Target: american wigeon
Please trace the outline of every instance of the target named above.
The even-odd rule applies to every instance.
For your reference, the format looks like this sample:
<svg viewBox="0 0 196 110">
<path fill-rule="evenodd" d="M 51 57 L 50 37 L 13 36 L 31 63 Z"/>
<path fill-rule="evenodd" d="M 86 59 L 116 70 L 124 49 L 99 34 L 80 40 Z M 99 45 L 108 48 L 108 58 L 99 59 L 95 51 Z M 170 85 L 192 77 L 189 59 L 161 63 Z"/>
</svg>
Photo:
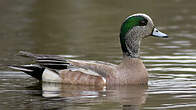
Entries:
<svg viewBox="0 0 196 110">
<path fill-rule="evenodd" d="M 24 56 L 31 57 L 35 60 L 37 64 L 17 66 L 8 66 L 16 70 L 20 70 L 43 82 L 50 82 L 70 84 L 91 85 L 118 85 L 141 84 L 147 84 L 148 80 L 148 73 L 142 61 L 139 57 L 140 49 L 140 44 L 142 39 L 149 36 L 153 36 L 161 38 L 167 38 L 168 36 L 157 29 L 155 27 L 152 20 L 148 15 L 144 14 L 135 14 L 126 18 L 124 22 L 122 23 L 120 31 L 120 38 L 121 48 L 123 53 L 123 57 L 122 61 L 119 65 L 98 61 L 88 61 L 80 60 L 64 59 L 63 57 L 52 55 L 48 55 L 34 54 L 27 52 L 20 52 L 20 54 Z"/>
</svg>

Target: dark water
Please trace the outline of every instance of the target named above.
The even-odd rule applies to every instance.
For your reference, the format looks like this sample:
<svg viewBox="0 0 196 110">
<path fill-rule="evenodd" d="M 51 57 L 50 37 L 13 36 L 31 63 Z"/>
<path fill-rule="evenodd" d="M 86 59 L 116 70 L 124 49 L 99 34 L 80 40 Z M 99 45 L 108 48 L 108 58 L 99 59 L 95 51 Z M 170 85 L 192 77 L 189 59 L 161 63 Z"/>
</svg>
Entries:
<svg viewBox="0 0 196 110">
<path fill-rule="evenodd" d="M 196 1 L 194 0 L 105 0 L 57 0 L 0 0 L 0 9 L 0 61 L 2 65 L 11 64 L 21 64 L 30 63 L 30 60 L 16 56 L 16 53 L 20 50 L 30 51 L 35 53 L 50 54 L 56 54 L 65 55 L 69 58 L 97 60 L 106 61 L 118 64 L 121 60 L 121 52 L 119 42 L 119 29 L 121 24 L 125 17 L 134 13 L 142 12 L 151 16 L 154 22 L 160 30 L 170 35 L 169 39 L 163 39 L 151 38 L 145 39 L 142 43 L 141 54 L 144 62 L 149 71 L 149 75 L 150 79 L 148 87 L 142 86 L 109 87 L 105 88 L 49 84 L 40 84 L 28 76 L 20 72 L 14 72 L 3 66 L 0 67 L 0 110 L 7 110 L 13 109 L 18 110 L 36 110 L 40 109 L 53 110 L 122 110 L 187 110 L 195 110 L 196 106 L 196 26 Z"/>
</svg>

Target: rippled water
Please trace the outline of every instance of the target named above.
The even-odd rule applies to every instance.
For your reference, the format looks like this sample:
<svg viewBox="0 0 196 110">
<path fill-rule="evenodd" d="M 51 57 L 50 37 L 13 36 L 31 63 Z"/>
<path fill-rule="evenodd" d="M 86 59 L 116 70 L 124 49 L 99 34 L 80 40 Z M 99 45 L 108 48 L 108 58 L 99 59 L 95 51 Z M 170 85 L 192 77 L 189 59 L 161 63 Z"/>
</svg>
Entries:
<svg viewBox="0 0 196 110">
<path fill-rule="evenodd" d="M 196 15 L 195 0 L 127 0 L 123 1 L 115 0 L 81 0 L 77 1 L 69 0 L 57 0 L 59 1 L 49 0 L 1 0 L 0 3 L 1 8 L 0 13 L 0 53 L 0 59 L 1 65 L 0 70 L 0 109 L 5 110 L 15 109 L 18 110 L 34 109 L 61 110 L 69 109 L 78 110 L 86 110 L 90 109 L 97 110 L 103 109 L 112 110 L 184 110 L 194 110 L 196 107 L 196 67 Z M 16 53 L 20 50 L 30 51 L 35 53 L 64 55 L 69 58 L 107 61 L 117 64 L 122 60 L 119 42 L 119 29 L 121 24 L 125 17 L 129 15 L 138 12 L 146 13 L 151 16 L 156 26 L 162 31 L 169 35 L 168 39 L 147 38 L 143 40 L 141 50 L 141 57 L 145 64 L 149 72 L 150 80 L 148 86 L 134 86 L 112 87 L 105 87 L 101 88 L 97 87 L 79 86 L 62 85 L 46 83 L 40 84 L 33 79 L 23 73 L 10 70 L 2 65 L 13 64 L 21 64 L 30 63 L 30 60 L 16 56 Z"/>
</svg>

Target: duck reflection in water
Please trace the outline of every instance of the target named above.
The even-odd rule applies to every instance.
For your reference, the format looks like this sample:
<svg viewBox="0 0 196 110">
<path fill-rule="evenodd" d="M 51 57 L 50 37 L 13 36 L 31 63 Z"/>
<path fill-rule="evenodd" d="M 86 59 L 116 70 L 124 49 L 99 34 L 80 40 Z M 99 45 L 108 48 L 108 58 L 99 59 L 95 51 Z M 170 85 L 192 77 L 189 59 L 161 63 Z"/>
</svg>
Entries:
<svg viewBox="0 0 196 110">
<path fill-rule="evenodd" d="M 74 102 L 81 103 L 91 103 L 92 101 L 100 104 L 104 104 L 104 105 L 108 103 L 112 104 L 116 105 L 116 103 L 122 105 L 122 110 L 139 110 L 141 105 L 145 103 L 147 95 L 146 96 L 147 85 L 135 86 L 107 86 L 107 89 L 104 85 L 104 87 L 91 86 L 71 85 L 65 85 L 53 83 L 42 83 L 42 95 L 43 97 L 52 98 L 58 97 L 65 98 Z M 90 99 L 93 99 L 91 102 Z"/>
</svg>

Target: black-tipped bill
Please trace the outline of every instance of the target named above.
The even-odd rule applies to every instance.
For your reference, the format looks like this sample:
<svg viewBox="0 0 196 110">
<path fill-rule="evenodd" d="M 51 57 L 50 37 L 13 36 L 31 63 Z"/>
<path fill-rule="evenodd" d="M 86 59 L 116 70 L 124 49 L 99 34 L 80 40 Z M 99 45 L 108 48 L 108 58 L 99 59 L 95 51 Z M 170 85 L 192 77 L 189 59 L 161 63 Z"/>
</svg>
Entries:
<svg viewBox="0 0 196 110">
<path fill-rule="evenodd" d="M 168 38 L 168 35 L 159 31 L 158 29 L 154 28 L 152 32 L 152 36 L 162 38 Z"/>
</svg>

